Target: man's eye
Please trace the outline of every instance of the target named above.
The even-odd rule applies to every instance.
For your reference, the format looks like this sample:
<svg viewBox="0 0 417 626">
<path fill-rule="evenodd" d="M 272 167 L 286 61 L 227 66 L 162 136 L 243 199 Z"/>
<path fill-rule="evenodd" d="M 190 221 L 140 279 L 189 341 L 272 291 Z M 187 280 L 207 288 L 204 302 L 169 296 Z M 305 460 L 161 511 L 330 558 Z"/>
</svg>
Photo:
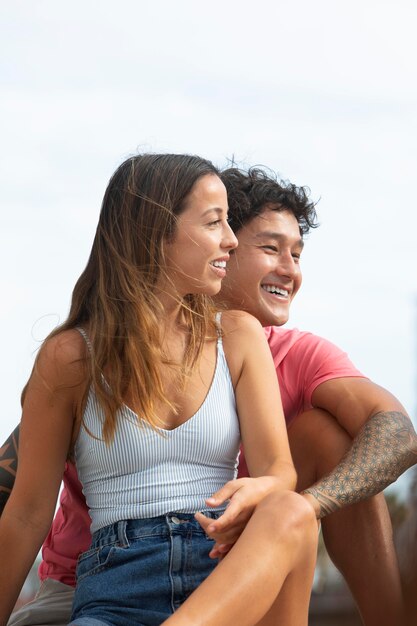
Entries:
<svg viewBox="0 0 417 626">
<path fill-rule="evenodd" d="M 300 262 L 301 254 L 297 253 L 293 253 L 295 254 L 292 254 L 292 256 L 295 262 L 298 263 Z"/>
<path fill-rule="evenodd" d="M 278 252 L 278 248 L 276 246 L 270 245 L 265 245 L 260 247 L 265 250 L 274 252 Z"/>
</svg>

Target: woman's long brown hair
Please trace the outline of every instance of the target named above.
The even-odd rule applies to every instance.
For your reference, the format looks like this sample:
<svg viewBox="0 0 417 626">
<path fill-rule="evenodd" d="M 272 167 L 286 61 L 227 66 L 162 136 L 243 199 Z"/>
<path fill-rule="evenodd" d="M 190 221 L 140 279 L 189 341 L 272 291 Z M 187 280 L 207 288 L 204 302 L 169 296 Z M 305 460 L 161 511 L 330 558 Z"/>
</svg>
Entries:
<svg viewBox="0 0 417 626">
<path fill-rule="evenodd" d="M 87 265 L 74 287 L 68 319 L 50 334 L 49 338 L 63 331 L 80 327 L 87 327 L 93 351 L 86 360 L 92 385 L 98 400 L 104 411 L 103 436 L 106 442 L 112 441 L 116 427 L 116 414 L 128 392 L 132 406 L 142 418 L 154 426 L 161 425 L 154 407 L 162 403 L 176 409 L 165 395 L 160 365 L 167 361 L 161 342 L 160 328 L 163 317 L 162 307 L 155 293 L 156 282 L 164 270 L 163 241 L 174 236 L 177 216 L 183 211 L 185 199 L 198 179 L 206 174 L 219 174 L 211 162 L 196 156 L 167 154 L 144 154 L 130 158 L 120 165 L 112 177 L 105 192 L 95 238 Z M 189 338 L 183 364 L 178 370 L 179 380 L 184 378 L 198 360 L 206 338 L 215 334 L 213 307 L 209 298 L 203 295 L 190 295 L 181 300 L 184 321 L 189 329 Z M 104 384 L 104 370 L 108 384 Z"/>
</svg>

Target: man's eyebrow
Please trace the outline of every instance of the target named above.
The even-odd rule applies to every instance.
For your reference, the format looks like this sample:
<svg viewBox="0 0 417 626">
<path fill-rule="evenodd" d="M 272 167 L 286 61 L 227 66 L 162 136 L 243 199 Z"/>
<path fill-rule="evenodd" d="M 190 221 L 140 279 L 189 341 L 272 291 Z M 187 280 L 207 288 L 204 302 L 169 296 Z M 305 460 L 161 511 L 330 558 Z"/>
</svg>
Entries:
<svg viewBox="0 0 417 626">
<path fill-rule="evenodd" d="M 257 233 L 256 232 L 255 238 L 258 239 L 274 239 L 280 241 L 286 239 L 286 236 L 281 233 L 273 231 L 261 231 Z M 295 245 L 302 249 L 304 246 L 304 242 L 302 238 L 300 237 L 299 239 L 295 241 Z"/>
</svg>

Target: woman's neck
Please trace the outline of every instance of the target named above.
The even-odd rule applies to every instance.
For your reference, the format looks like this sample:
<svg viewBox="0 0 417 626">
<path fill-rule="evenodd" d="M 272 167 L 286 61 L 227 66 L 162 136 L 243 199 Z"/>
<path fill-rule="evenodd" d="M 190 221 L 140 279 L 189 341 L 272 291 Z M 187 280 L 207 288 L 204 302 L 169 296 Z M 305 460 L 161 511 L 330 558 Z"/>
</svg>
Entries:
<svg viewBox="0 0 417 626">
<path fill-rule="evenodd" d="M 184 325 L 184 320 L 183 309 L 177 297 L 175 298 L 168 294 L 161 294 L 159 297 L 163 311 L 163 326 L 168 330 L 175 332 Z"/>
</svg>

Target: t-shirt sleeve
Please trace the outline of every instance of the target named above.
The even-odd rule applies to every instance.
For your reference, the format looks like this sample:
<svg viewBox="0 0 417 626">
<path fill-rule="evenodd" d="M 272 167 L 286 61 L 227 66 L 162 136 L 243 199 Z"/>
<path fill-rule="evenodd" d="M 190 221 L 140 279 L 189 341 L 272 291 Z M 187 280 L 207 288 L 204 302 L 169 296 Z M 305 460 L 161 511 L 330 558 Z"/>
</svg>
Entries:
<svg viewBox="0 0 417 626">
<path fill-rule="evenodd" d="M 304 410 L 312 408 L 311 399 L 313 392 L 321 383 L 333 379 L 347 377 L 365 377 L 354 365 L 349 358 L 347 354 L 331 342 L 321 337 L 308 333 L 302 333 L 298 340 L 292 347 L 287 356 L 287 368 L 289 364 L 288 359 L 291 353 L 290 363 L 291 361 L 295 369 L 298 373 L 297 377 L 303 388 L 303 396 Z"/>
</svg>

